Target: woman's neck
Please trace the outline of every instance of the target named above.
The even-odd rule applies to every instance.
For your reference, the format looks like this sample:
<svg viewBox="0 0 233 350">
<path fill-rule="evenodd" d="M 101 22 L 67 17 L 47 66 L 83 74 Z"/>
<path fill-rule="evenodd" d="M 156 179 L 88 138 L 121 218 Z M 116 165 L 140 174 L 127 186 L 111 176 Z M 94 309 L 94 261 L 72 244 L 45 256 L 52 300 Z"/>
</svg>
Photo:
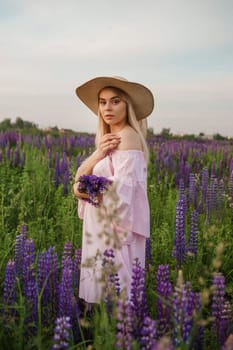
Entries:
<svg viewBox="0 0 233 350">
<path fill-rule="evenodd" d="M 128 123 L 126 123 L 122 125 L 112 125 L 110 128 L 110 132 L 113 133 L 118 133 L 120 132 L 128 126 Z"/>
</svg>

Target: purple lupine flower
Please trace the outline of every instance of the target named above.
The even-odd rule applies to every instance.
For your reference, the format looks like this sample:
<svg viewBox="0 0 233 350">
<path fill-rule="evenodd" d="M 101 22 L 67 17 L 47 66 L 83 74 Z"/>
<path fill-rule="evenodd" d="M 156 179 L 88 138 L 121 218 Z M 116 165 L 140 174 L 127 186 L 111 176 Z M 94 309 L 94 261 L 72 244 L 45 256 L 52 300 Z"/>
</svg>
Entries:
<svg viewBox="0 0 233 350">
<path fill-rule="evenodd" d="M 69 315 L 71 318 L 72 312 L 72 301 L 73 297 L 72 278 L 72 271 L 69 267 L 65 265 L 62 270 L 62 275 L 61 282 L 59 288 L 59 310 L 58 312 L 59 316 L 65 316 Z M 69 260 L 69 257 L 65 258 Z"/>
<path fill-rule="evenodd" d="M 182 281 L 178 281 L 176 286 L 175 287 L 175 291 L 173 294 L 173 300 L 172 304 L 173 312 L 173 320 L 174 324 L 173 329 L 173 337 L 175 345 L 180 345 L 183 341 L 182 337 L 182 333 L 183 323 L 182 325 L 183 319 L 183 309 L 185 301 L 184 288 L 184 284 L 183 279 Z"/>
<path fill-rule="evenodd" d="M 22 224 L 20 227 L 20 231 L 19 235 L 16 236 L 14 251 L 15 258 L 14 259 L 16 263 L 16 268 L 17 272 L 19 275 L 23 273 L 22 269 L 23 267 L 22 260 L 23 262 L 24 247 L 27 236 L 27 229 L 25 224 Z"/>
<path fill-rule="evenodd" d="M 44 140 L 45 147 L 49 150 L 49 148 L 50 150 L 52 146 L 51 137 L 50 135 L 45 135 Z"/>
<path fill-rule="evenodd" d="M 172 256 L 176 258 L 177 267 L 179 270 L 185 261 L 186 251 L 185 232 L 184 233 L 185 221 L 184 208 L 184 204 L 183 200 L 178 200 L 176 207 L 176 227 L 175 238 L 174 247 L 173 249 Z"/>
<path fill-rule="evenodd" d="M 25 283 L 29 280 L 35 278 L 34 268 L 35 260 L 35 245 L 33 239 L 26 239 L 25 241 L 23 255 L 22 267 L 23 275 L 24 286 L 26 287 L 26 285 Z"/>
<path fill-rule="evenodd" d="M 60 171 L 61 181 L 63 184 L 63 191 L 64 195 L 67 195 L 68 193 L 68 186 L 70 179 L 70 175 L 69 166 L 66 153 L 64 151 L 62 154 L 62 159 L 60 163 Z"/>
<path fill-rule="evenodd" d="M 37 320 L 37 291 L 35 275 L 35 245 L 33 240 L 31 239 L 26 239 L 24 247 L 22 266 L 23 278 L 24 293 L 31 306 L 31 316 L 30 314 L 27 321 L 30 322 L 33 320 L 35 323 Z"/>
<path fill-rule="evenodd" d="M 27 319 L 26 320 L 27 323 L 31 323 L 33 321 L 35 326 L 38 318 L 37 301 L 37 290 L 35 278 L 31 278 L 33 279 L 30 279 L 26 282 L 25 295 L 27 299 L 27 300 L 30 304 L 31 308 L 31 312 L 29 314 Z"/>
<path fill-rule="evenodd" d="M 75 296 L 73 296 L 72 301 L 72 310 L 71 321 L 73 334 L 74 342 L 77 343 L 80 341 L 81 337 L 79 321 L 80 314 L 80 310 L 77 302 Z"/>
<path fill-rule="evenodd" d="M 112 312 L 113 302 L 116 296 L 119 296 L 120 292 L 120 285 L 118 273 L 117 273 L 115 264 L 114 260 L 115 258 L 115 254 L 113 249 L 106 249 L 104 252 L 103 263 L 102 261 L 103 269 L 103 275 L 102 277 L 104 281 L 103 292 L 104 301 L 109 312 Z"/>
<path fill-rule="evenodd" d="M 220 345 L 223 345 L 221 337 L 221 325 L 223 313 L 225 302 L 225 279 L 222 273 L 216 273 L 213 278 L 213 290 L 212 307 L 213 325 L 214 332 L 217 336 L 218 341 Z"/>
<path fill-rule="evenodd" d="M 146 316 L 143 320 L 141 331 L 141 335 L 139 341 L 141 350 L 151 350 L 153 346 L 154 346 L 156 342 L 155 341 L 157 333 L 156 330 L 156 322 L 153 320 L 148 316 Z"/>
<path fill-rule="evenodd" d="M 55 157 L 55 167 L 54 182 L 56 187 L 58 187 L 60 183 L 60 175 L 61 177 L 60 169 L 60 165 L 59 156 L 58 152 L 56 152 Z"/>
<path fill-rule="evenodd" d="M 207 201 L 208 184 L 209 180 L 209 172 L 207 167 L 204 167 L 201 174 L 201 183 L 202 199 L 202 207 L 206 207 Z"/>
<path fill-rule="evenodd" d="M 11 260 L 9 260 L 6 266 L 5 271 L 5 276 L 3 286 L 3 299 L 4 305 L 9 306 L 13 306 L 16 300 L 16 265 L 15 261 Z M 9 310 L 5 309 L 6 314 L 13 314 L 15 310 Z"/>
<path fill-rule="evenodd" d="M 37 278 L 38 288 L 39 292 L 43 291 L 42 298 L 42 305 L 43 307 L 47 306 L 46 313 L 47 321 L 57 313 L 58 295 L 58 258 L 56 253 L 53 247 L 49 247 L 47 251 L 40 254 L 38 261 L 38 271 Z"/>
<path fill-rule="evenodd" d="M 190 235 L 190 239 L 189 243 L 188 252 L 192 254 L 192 256 L 196 256 L 197 255 L 198 245 L 198 214 L 196 210 L 193 210 L 191 214 L 191 224 Z"/>
<path fill-rule="evenodd" d="M 115 347 L 116 349 L 127 350 L 131 350 L 132 346 L 133 337 L 132 334 L 133 330 L 132 325 L 132 320 L 130 314 L 130 309 L 129 302 L 123 299 L 119 298 L 117 303 L 116 314 L 116 340 Z"/>
<path fill-rule="evenodd" d="M 209 222 L 212 218 L 214 214 L 215 212 L 216 214 L 217 204 L 217 198 L 218 182 L 216 177 L 212 176 L 211 175 L 211 179 L 210 184 L 208 188 L 207 197 L 207 221 Z"/>
<path fill-rule="evenodd" d="M 173 310 L 173 318 L 174 322 L 173 331 L 173 338 L 175 346 L 180 346 L 184 341 L 186 345 L 190 345 L 192 340 L 191 337 L 191 333 L 194 323 L 194 313 L 197 313 L 200 309 L 201 304 L 200 301 L 200 294 L 192 291 L 191 284 L 190 282 L 184 283 L 182 271 L 180 269 L 179 273 L 176 286 L 175 287 L 175 291 L 173 295 L 173 300 L 172 304 Z M 199 344 L 201 349 L 201 342 L 200 344 L 196 342 L 195 344 Z M 199 332 L 198 337 L 201 335 Z"/>
<path fill-rule="evenodd" d="M 72 243 L 68 241 L 66 242 L 65 242 L 63 250 L 62 261 L 62 266 L 63 264 L 63 260 L 67 259 L 66 258 L 66 257 L 70 257 L 71 259 L 72 255 L 72 249 L 73 251 Z"/>
<path fill-rule="evenodd" d="M 133 323 L 133 333 L 136 338 L 140 336 L 140 331 L 142 326 L 143 320 L 147 315 L 148 317 L 148 310 L 146 294 L 145 285 L 145 271 L 142 267 L 137 257 L 133 264 L 132 274 L 131 291 L 130 304 L 132 321 Z"/>
<path fill-rule="evenodd" d="M 183 200 L 184 205 L 185 209 L 185 213 L 186 212 L 187 206 L 187 199 L 185 191 L 184 182 L 183 178 L 182 177 L 179 181 L 179 191 L 178 198 L 179 200 Z"/>
<path fill-rule="evenodd" d="M 70 321 L 70 317 L 66 316 L 64 316 L 56 319 L 55 324 L 56 324 L 54 332 L 54 339 L 53 337 L 54 343 L 52 349 L 53 350 L 59 350 L 68 349 L 69 347 L 70 337 L 71 339 L 70 331 L 72 327 Z"/>
<path fill-rule="evenodd" d="M 112 182 L 106 178 L 101 176 L 91 175 L 81 175 L 79 179 L 79 191 L 85 193 L 89 194 L 89 198 L 85 200 L 95 206 L 98 206 L 98 200 L 97 196 L 104 193 Z"/>
<path fill-rule="evenodd" d="M 217 190 L 217 204 L 216 202 L 217 208 L 217 214 L 219 218 L 221 218 L 224 210 L 224 201 L 225 193 L 224 182 L 222 178 L 219 182 Z"/>
<path fill-rule="evenodd" d="M 225 301 L 222 312 L 220 326 L 220 344 L 225 344 L 226 341 L 229 336 L 233 331 L 233 318 L 232 307 L 229 301 Z M 233 342 L 232 345 L 233 346 Z M 233 349 L 233 347 L 231 348 Z"/>
<path fill-rule="evenodd" d="M 190 282 L 187 282 L 184 287 L 183 292 L 183 320 L 182 335 L 183 339 L 186 343 L 190 342 L 190 336 L 194 322 L 193 317 L 194 311 L 199 311 L 201 305 L 200 302 L 200 294 L 198 293 L 193 292 Z"/>
<path fill-rule="evenodd" d="M 171 327 L 171 313 L 170 306 L 172 295 L 172 285 L 169 279 L 169 265 L 159 265 L 158 267 L 156 279 L 156 289 L 158 297 L 157 304 L 159 305 L 157 306 L 158 314 L 157 312 L 158 325 L 157 327 L 159 336 L 160 335 L 164 335 L 168 332 Z"/>
<path fill-rule="evenodd" d="M 211 166 L 211 176 L 214 177 L 216 176 L 216 160 L 213 160 Z"/>
<path fill-rule="evenodd" d="M 193 173 L 190 173 L 189 176 L 189 186 L 188 193 L 189 203 L 193 203 L 192 204 L 195 209 L 197 205 L 197 184 L 195 176 Z"/>
</svg>

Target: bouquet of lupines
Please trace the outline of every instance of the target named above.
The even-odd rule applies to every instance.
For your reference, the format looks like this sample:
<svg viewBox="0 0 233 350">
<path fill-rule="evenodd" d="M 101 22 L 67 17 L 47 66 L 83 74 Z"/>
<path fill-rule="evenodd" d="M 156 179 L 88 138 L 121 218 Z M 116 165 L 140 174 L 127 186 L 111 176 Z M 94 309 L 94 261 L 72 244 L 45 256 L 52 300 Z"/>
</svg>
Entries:
<svg viewBox="0 0 233 350">
<path fill-rule="evenodd" d="M 113 183 L 105 177 L 93 175 L 83 175 L 79 177 L 78 184 L 78 189 L 80 193 L 85 193 L 89 195 L 89 198 L 82 198 L 85 200 L 95 206 L 99 206 L 99 199 L 100 195 L 107 191 L 108 187 Z"/>
</svg>

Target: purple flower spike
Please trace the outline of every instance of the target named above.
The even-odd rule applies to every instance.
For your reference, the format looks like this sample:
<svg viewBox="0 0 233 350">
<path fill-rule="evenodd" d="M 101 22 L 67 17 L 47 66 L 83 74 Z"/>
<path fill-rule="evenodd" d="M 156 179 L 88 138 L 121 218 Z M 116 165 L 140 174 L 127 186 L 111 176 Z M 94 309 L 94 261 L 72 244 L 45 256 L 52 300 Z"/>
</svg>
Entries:
<svg viewBox="0 0 233 350">
<path fill-rule="evenodd" d="M 140 349 L 143 350 L 151 350 L 152 348 L 155 344 L 155 339 L 157 334 L 156 329 L 156 322 L 153 320 L 148 316 L 146 316 L 143 321 L 141 332 L 141 336 L 139 341 L 141 346 Z"/>
<path fill-rule="evenodd" d="M 130 307 L 128 302 L 124 300 L 120 299 L 119 299 L 117 303 L 116 327 L 116 343 L 115 345 L 116 349 L 127 350 L 131 350 L 132 348 L 132 343 L 133 339 L 132 334 L 133 329 L 132 328 L 132 321 L 130 315 Z"/>
<path fill-rule="evenodd" d="M 186 253 L 186 251 L 185 232 L 184 231 L 185 223 L 184 204 L 183 200 L 178 200 L 176 207 L 176 226 L 175 239 L 174 246 L 172 254 L 172 256 L 176 258 L 177 267 L 179 270 L 185 261 Z"/>
<path fill-rule="evenodd" d="M 197 184 L 195 176 L 193 173 L 190 173 L 189 178 L 189 187 L 188 191 L 189 195 L 189 203 L 191 203 L 195 209 L 197 205 Z"/>
<path fill-rule="evenodd" d="M 27 321 L 30 322 L 33 320 L 35 323 L 37 320 L 37 289 L 35 275 L 35 245 L 33 240 L 31 239 L 26 239 L 24 247 L 23 259 L 22 266 L 24 290 L 25 295 L 31 305 L 31 316 L 30 314 Z"/>
<path fill-rule="evenodd" d="M 72 314 L 72 301 L 73 297 L 72 278 L 72 270 L 68 267 L 70 266 L 64 266 L 62 272 L 62 278 L 59 289 L 59 316 L 64 316 L 68 315 L 71 316 Z"/>
<path fill-rule="evenodd" d="M 60 170 L 60 166 L 59 155 L 60 154 L 56 153 L 55 158 L 55 167 L 54 182 L 56 187 L 58 187 L 60 183 L 60 177 L 61 175 Z"/>
<path fill-rule="evenodd" d="M 73 272 L 73 268 L 72 251 L 73 247 L 71 242 L 67 242 L 64 244 L 64 248 L 62 258 L 62 268 L 66 268 L 64 267 L 71 269 Z"/>
<path fill-rule="evenodd" d="M 112 310 L 113 302 L 117 294 L 118 297 L 120 293 L 120 283 L 119 278 L 115 264 L 115 260 L 114 262 L 115 257 L 114 250 L 112 249 L 106 249 L 104 252 L 103 263 L 102 261 L 103 269 L 103 277 L 105 281 L 103 292 L 103 295 L 105 303 L 110 313 Z"/>
<path fill-rule="evenodd" d="M 171 312 L 170 307 L 172 296 L 172 286 L 170 281 L 169 280 L 169 265 L 159 265 L 157 273 L 156 282 L 156 288 L 158 296 L 158 312 L 157 316 L 158 322 L 158 332 L 160 336 L 164 335 L 168 332 L 171 327 Z"/>
<path fill-rule="evenodd" d="M 72 327 L 70 323 L 70 317 L 64 317 L 66 316 L 58 318 L 57 318 L 55 322 L 56 326 L 54 332 L 54 343 L 52 349 L 53 350 L 60 350 L 67 349 L 69 348 L 70 334 L 71 327 Z"/>
<path fill-rule="evenodd" d="M 212 310 L 212 315 L 214 319 L 213 324 L 214 333 L 217 335 L 218 341 L 220 345 L 223 345 L 225 339 L 223 339 L 222 332 L 222 322 L 224 314 L 225 296 L 225 280 L 224 276 L 220 273 L 216 273 L 213 279 L 213 289 Z"/>
<path fill-rule="evenodd" d="M 188 251 L 189 252 L 193 255 L 191 256 L 195 256 L 197 255 L 198 245 L 198 215 L 197 211 L 194 210 L 191 215 L 191 226 L 190 239 Z"/>
<path fill-rule="evenodd" d="M 16 299 L 16 289 L 15 291 L 16 285 L 16 265 L 15 261 L 11 260 L 9 260 L 6 266 L 5 272 L 5 276 L 3 288 L 3 296 L 4 304 L 7 305 L 13 305 Z"/>
<path fill-rule="evenodd" d="M 48 321 L 50 316 L 53 317 L 57 313 L 58 295 L 58 258 L 56 253 L 53 247 L 50 247 L 47 251 L 40 254 L 38 261 L 38 272 L 37 276 L 38 288 L 39 292 L 43 291 L 42 298 L 42 303 L 43 307 L 50 305 L 50 307 L 46 309 L 46 318 Z"/>
<path fill-rule="evenodd" d="M 146 296 L 145 283 L 145 270 L 142 268 L 140 263 L 138 259 L 135 259 L 135 261 L 133 265 L 133 270 L 131 286 L 131 299 L 130 297 L 131 304 L 130 304 L 133 323 L 133 327 L 134 327 L 133 331 L 135 338 L 140 337 L 140 331 L 143 323 L 144 317 L 148 316 L 148 309 Z"/>
<path fill-rule="evenodd" d="M 24 251 L 24 247 L 27 236 L 27 231 L 25 223 L 20 226 L 20 234 L 16 236 L 14 251 L 15 255 L 16 268 L 17 272 L 19 275 L 22 274 L 23 258 Z"/>
</svg>

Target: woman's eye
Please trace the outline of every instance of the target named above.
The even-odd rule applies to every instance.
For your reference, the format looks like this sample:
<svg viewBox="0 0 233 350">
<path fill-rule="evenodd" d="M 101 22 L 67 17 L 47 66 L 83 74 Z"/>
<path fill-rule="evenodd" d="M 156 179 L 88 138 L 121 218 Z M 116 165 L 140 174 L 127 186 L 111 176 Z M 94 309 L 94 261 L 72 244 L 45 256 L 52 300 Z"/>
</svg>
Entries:
<svg viewBox="0 0 233 350">
<path fill-rule="evenodd" d="M 105 105 L 105 101 L 101 100 L 99 102 L 100 105 Z"/>
<path fill-rule="evenodd" d="M 113 101 L 113 105 L 114 103 L 115 105 L 119 103 L 120 103 L 120 99 L 116 98 L 118 99 L 114 99 Z"/>
</svg>

